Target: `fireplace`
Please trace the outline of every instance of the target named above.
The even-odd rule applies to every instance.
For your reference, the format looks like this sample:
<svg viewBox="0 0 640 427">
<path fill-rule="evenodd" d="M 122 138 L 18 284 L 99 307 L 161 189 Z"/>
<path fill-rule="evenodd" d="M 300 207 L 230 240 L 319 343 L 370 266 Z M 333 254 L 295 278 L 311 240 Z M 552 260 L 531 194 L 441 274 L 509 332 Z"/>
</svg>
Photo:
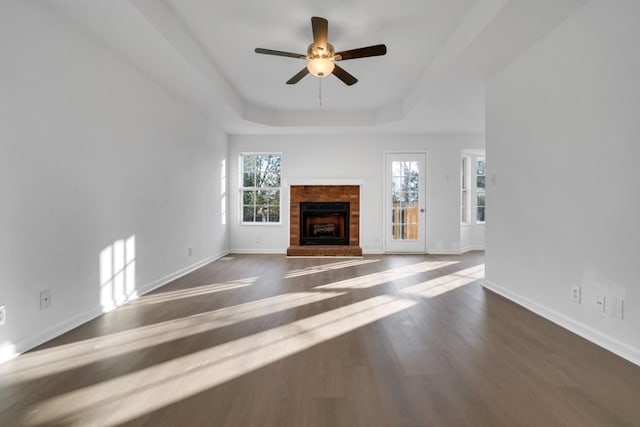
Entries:
<svg viewBox="0 0 640 427">
<path fill-rule="evenodd" d="M 360 185 L 290 185 L 290 194 L 289 218 L 290 224 L 290 245 L 287 250 L 287 256 L 362 256 L 362 249 L 359 244 L 360 194 Z"/>
<path fill-rule="evenodd" d="M 349 245 L 349 202 L 300 202 L 300 208 L 301 228 L 300 245 Z"/>
</svg>

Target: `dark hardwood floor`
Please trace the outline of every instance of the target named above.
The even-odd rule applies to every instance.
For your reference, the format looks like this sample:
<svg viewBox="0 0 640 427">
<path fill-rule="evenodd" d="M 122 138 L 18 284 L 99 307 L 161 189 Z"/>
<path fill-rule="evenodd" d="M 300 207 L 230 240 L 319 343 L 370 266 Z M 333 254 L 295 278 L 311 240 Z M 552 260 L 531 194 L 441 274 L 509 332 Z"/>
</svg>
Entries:
<svg viewBox="0 0 640 427">
<path fill-rule="evenodd" d="M 461 256 L 366 256 L 361 259 L 286 258 L 281 255 L 231 255 L 206 266 L 0 366 L 0 426 L 130 425 L 135 426 L 462 426 L 640 426 L 640 368 L 482 288 L 480 281 L 484 274 L 484 253 L 475 252 Z"/>
</svg>

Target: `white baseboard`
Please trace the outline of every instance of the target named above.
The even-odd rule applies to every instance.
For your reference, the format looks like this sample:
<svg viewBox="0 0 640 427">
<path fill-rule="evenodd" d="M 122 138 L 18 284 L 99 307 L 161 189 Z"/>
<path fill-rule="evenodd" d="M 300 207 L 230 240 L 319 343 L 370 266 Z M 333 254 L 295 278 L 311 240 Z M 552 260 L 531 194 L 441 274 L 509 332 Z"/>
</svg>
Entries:
<svg viewBox="0 0 640 427">
<path fill-rule="evenodd" d="M 364 249 L 363 247 L 363 254 L 368 255 L 377 255 L 384 254 L 384 252 L 382 250 L 378 249 Z"/>
<path fill-rule="evenodd" d="M 233 249 L 228 252 L 230 253 L 245 254 L 286 254 L 286 249 Z M 484 247 L 470 247 L 463 250 L 464 251 L 450 250 L 444 250 L 440 249 L 434 250 L 428 250 L 426 254 L 437 255 L 459 255 L 469 251 L 480 250 L 484 250 Z M 379 255 L 387 253 L 392 254 L 403 254 L 403 252 L 385 252 L 379 249 L 363 249 L 363 254 L 368 255 Z M 416 253 L 407 252 L 407 254 L 414 254 Z"/>
<path fill-rule="evenodd" d="M 438 249 L 429 249 L 428 248 L 427 253 L 431 255 L 459 255 L 462 253 L 458 250 Z"/>
<path fill-rule="evenodd" d="M 427 249 L 426 254 L 433 255 L 458 255 L 463 254 L 470 251 L 482 250 L 483 251 L 485 250 L 484 246 L 472 246 L 466 247 L 460 250 L 438 249 Z M 403 254 L 404 252 L 385 252 L 381 250 L 363 250 L 363 254 L 383 254 L 387 253 L 392 254 Z M 410 252 L 406 252 L 408 254 L 417 254 Z"/>
<path fill-rule="evenodd" d="M 286 254 L 286 249 L 233 249 L 229 251 L 229 253 L 246 254 Z"/>
<path fill-rule="evenodd" d="M 208 257 L 177 271 L 152 282 L 137 289 L 139 295 L 143 295 L 185 275 L 215 260 L 228 255 L 229 251 L 223 251 L 221 253 Z"/>
<path fill-rule="evenodd" d="M 484 251 L 486 247 L 478 245 L 476 246 L 470 246 L 462 248 L 461 249 L 460 253 L 463 254 L 467 252 L 474 251 Z"/>
<path fill-rule="evenodd" d="M 42 332 L 30 337 L 28 337 L 15 344 L 11 351 L 0 351 L 0 364 L 12 359 L 25 352 L 36 347 L 104 314 L 102 307 L 94 307 L 49 327 Z M 208 257 L 182 269 L 161 278 L 152 282 L 137 288 L 137 294 L 142 295 L 167 284 L 172 281 L 193 271 L 215 260 L 227 255 L 229 251 L 225 251 L 218 254 Z M 138 297 L 127 300 L 122 305 L 137 298 Z"/>
<path fill-rule="evenodd" d="M 483 282 L 484 287 L 510 300 L 544 318 L 566 329 L 611 352 L 639 366 L 640 366 L 640 350 L 608 336 L 584 324 L 555 311 L 547 308 L 526 297 L 518 294 L 485 279 Z"/>
<path fill-rule="evenodd" d="M 103 314 L 102 308 L 98 307 L 90 309 L 49 327 L 34 336 L 28 337 L 16 344 L 10 353 L 3 353 L 0 357 L 0 364 L 12 359 L 27 351 L 32 349 L 85 323 Z"/>
</svg>

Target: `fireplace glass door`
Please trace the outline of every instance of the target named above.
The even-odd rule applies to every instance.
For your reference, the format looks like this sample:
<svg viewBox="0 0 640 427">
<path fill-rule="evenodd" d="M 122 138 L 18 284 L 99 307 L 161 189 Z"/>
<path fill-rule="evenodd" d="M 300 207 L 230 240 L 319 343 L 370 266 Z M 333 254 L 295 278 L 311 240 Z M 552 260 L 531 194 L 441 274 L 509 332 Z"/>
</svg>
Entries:
<svg viewBox="0 0 640 427">
<path fill-rule="evenodd" d="M 301 228 L 300 245 L 349 245 L 349 220 L 350 202 L 300 202 L 300 208 Z"/>
</svg>

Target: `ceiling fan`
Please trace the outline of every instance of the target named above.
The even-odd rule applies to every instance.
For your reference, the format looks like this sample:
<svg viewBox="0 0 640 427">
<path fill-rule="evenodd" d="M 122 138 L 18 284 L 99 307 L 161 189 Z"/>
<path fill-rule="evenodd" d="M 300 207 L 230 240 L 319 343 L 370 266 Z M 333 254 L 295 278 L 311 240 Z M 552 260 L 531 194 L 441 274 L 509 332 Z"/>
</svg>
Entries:
<svg viewBox="0 0 640 427">
<path fill-rule="evenodd" d="M 312 17 L 311 20 L 313 36 L 313 42 L 308 46 L 306 55 L 275 50 L 259 48 L 254 49 L 256 53 L 289 57 L 308 60 L 307 66 L 286 82 L 288 84 L 296 84 L 305 76 L 310 73 L 315 76 L 322 77 L 332 74 L 349 86 L 354 84 L 359 80 L 336 64 L 335 61 L 340 61 L 375 56 L 385 55 L 387 50 L 385 45 L 381 44 L 349 50 L 339 52 L 335 52 L 334 47 L 327 41 L 328 29 L 328 23 L 327 19 L 319 17 Z"/>
</svg>

